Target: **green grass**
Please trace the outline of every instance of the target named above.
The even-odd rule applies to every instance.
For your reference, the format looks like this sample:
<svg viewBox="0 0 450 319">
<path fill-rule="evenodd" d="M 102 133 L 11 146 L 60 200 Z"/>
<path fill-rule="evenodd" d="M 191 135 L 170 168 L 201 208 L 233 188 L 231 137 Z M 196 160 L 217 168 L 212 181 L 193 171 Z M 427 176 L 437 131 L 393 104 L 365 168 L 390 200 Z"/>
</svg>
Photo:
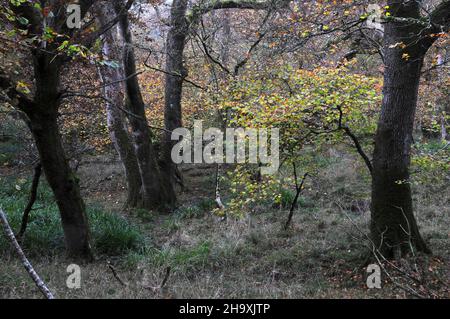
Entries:
<svg viewBox="0 0 450 319">
<path fill-rule="evenodd" d="M 202 241 L 191 246 L 183 247 L 145 247 L 139 251 L 130 251 L 125 257 L 121 259 L 121 266 L 125 269 L 129 270 L 134 269 L 140 264 L 144 264 L 156 268 L 164 268 L 168 266 L 180 272 L 187 273 L 200 271 L 210 264 L 214 262 L 215 258 L 221 258 L 214 255 L 218 253 L 210 241 Z"/>
<path fill-rule="evenodd" d="M 30 215 L 29 224 L 22 243 L 23 248 L 29 256 L 54 256 L 64 252 L 64 238 L 58 208 L 54 200 L 50 189 L 45 183 L 41 183 L 38 193 L 38 198 Z M 106 255 L 113 256 L 123 254 L 131 250 L 140 250 L 144 244 L 145 240 L 138 227 L 132 224 L 123 217 L 115 213 L 106 211 L 97 206 L 88 206 L 87 211 L 92 234 L 94 252 L 98 255 Z M 0 182 L 0 205 L 7 214 L 12 229 L 17 232 L 20 227 L 23 210 L 27 203 L 30 184 L 28 180 L 3 179 Z M 4 236 L 0 236 L 0 254 L 7 252 L 10 247 Z"/>
<path fill-rule="evenodd" d="M 123 217 L 113 213 L 103 211 L 100 207 L 88 207 L 88 212 L 95 251 L 101 254 L 112 255 L 122 254 L 130 250 L 137 251 L 145 246 L 144 238 L 139 229 Z"/>
<path fill-rule="evenodd" d="M 447 142 L 440 140 L 431 140 L 425 142 L 414 144 L 414 148 L 422 152 L 426 153 L 431 154 L 445 150 L 446 146 L 447 146 Z"/>
<path fill-rule="evenodd" d="M 198 218 L 202 216 L 204 212 L 199 206 L 194 205 L 192 206 L 183 206 L 178 209 L 175 213 L 174 218 L 178 220 L 196 218 Z"/>
<path fill-rule="evenodd" d="M 208 257 L 211 251 L 211 244 L 209 241 L 205 241 L 191 247 L 187 247 L 179 249 L 164 249 L 160 250 L 154 249 L 149 252 L 149 259 L 150 263 L 156 266 L 170 266 L 174 268 L 180 268 L 180 267 L 193 269 L 200 268 L 208 261 Z"/>
<path fill-rule="evenodd" d="M 240 219 L 236 218 L 219 219 L 209 212 L 214 203 L 211 191 L 188 197 L 174 214 L 160 215 L 142 210 L 131 211 L 129 221 L 98 206 L 88 208 L 93 236 L 93 244 L 97 253 L 106 255 L 83 267 L 82 289 L 69 291 L 66 286 L 68 260 L 62 256 L 64 249 L 57 210 L 48 187 L 40 188 L 37 210 L 33 211 L 33 221 L 27 234 L 26 252 L 41 256 L 58 255 L 54 258 L 30 258 L 36 269 L 53 290 L 58 298 L 330 298 L 406 298 L 410 296 L 388 282 L 383 282 L 383 289 L 369 290 L 365 287 L 366 274 L 364 264 L 368 255 L 365 238 L 360 232 L 368 233 L 370 217 L 369 206 L 364 204 L 370 199 L 370 183 L 360 174 L 366 170 L 359 158 L 353 154 L 344 153 L 342 159 L 340 151 L 331 155 L 315 156 L 322 167 L 309 178 L 295 210 L 291 226 L 287 231 L 282 230 L 290 206 L 283 208 L 267 205 L 255 213 Z M 413 187 L 416 214 L 422 234 L 433 250 L 434 256 L 429 258 L 433 271 L 426 274 L 429 284 L 436 282 L 436 296 L 449 296 L 443 284 L 448 273 L 449 217 L 449 205 L 448 184 L 443 176 L 435 187 L 442 187 L 443 191 L 433 192 L 428 184 L 424 187 Z M 12 255 L 3 255 L 2 241 L 0 237 L 0 267 L 0 296 L 9 298 L 40 297 L 18 259 Z M 19 220 L 28 196 L 29 182 L 18 179 L 0 179 L 0 205 L 7 209 L 11 218 Z M 113 263 L 120 277 L 130 285 L 123 287 L 105 267 L 105 258 Z M 165 289 L 152 290 L 147 288 L 160 286 L 168 265 L 172 268 Z M 293 181 L 281 186 L 286 189 L 285 204 L 292 200 Z M 89 202 L 98 202 L 100 195 L 88 195 Z M 299 168 L 299 174 L 309 170 L 304 162 Z M 227 203 L 227 188 L 222 185 L 224 202 Z M 198 175 L 196 182 L 204 184 L 204 175 Z M 420 269 L 429 270 L 427 264 L 418 263 Z M 351 203 L 357 203 L 361 209 L 352 210 Z M 151 234 L 151 241 L 142 235 L 144 231 Z M 214 187 L 214 180 L 204 187 Z M 291 170 L 287 169 L 286 176 L 292 176 Z"/>
<path fill-rule="evenodd" d="M 286 188 L 282 188 L 280 189 L 281 199 L 280 206 L 285 209 L 290 209 L 291 206 L 294 201 L 295 197 L 295 191 Z M 297 200 L 296 207 L 302 207 L 306 208 L 315 206 L 314 205 L 314 203 L 310 201 L 306 198 L 300 195 Z"/>
</svg>

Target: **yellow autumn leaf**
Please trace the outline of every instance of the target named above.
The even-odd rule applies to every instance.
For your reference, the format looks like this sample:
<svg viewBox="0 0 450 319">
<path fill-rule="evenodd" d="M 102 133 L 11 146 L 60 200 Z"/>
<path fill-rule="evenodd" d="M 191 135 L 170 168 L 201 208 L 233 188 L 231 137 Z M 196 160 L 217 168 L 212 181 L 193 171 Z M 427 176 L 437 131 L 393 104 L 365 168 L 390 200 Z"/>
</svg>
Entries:
<svg viewBox="0 0 450 319">
<path fill-rule="evenodd" d="M 25 94 L 29 94 L 31 92 L 29 88 L 28 89 L 28 84 L 22 81 L 18 81 L 20 82 L 17 82 L 16 89 L 17 91 L 22 93 Z"/>
</svg>

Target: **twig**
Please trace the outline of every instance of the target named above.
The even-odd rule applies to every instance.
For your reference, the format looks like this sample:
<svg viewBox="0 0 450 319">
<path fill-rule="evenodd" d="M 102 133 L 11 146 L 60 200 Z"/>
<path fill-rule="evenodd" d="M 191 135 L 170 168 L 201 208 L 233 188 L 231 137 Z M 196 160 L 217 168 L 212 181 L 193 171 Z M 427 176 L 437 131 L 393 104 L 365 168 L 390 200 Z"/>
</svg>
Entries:
<svg viewBox="0 0 450 319">
<path fill-rule="evenodd" d="M 247 64 L 250 59 L 252 53 L 259 44 L 263 39 L 266 34 L 266 32 L 261 32 L 263 33 L 260 33 L 256 41 L 252 44 L 250 48 L 247 52 L 244 58 L 237 63 L 234 68 L 234 76 L 236 76 L 239 74 L 239 70 Z"/>
<path fill-rule="evenodd" d="M 31 264 L 25 255 L 22 249 L 17 241 L 9 224 L 6 215 L 0 207 L 0 219 L 3 225 L 4 231 L 6 236 L 12 245 L 19 256 L 21 260 L 23 265 L 30 276 L 43 295 L 48 299 L 54 299 L 54 296 L 36 272 Z"/>
<path fill-rule="evenodd" d="M 338 202 L 334 202 L 339 206 L 341 210 L 344 214 L 350 221 L 357 231 L 365 237 L 371 245 L 370 249 L 379 266 L 388 277 L 393 284 L 404 291 L 409 293 L 414 296 L 421 299 L 425 299 L 426 297 L 407 285 L 403 285 L 394 279 L 383 264 L 383 261 L 408 278 L 412 279 L 417 282 L 418 280 L 412 276 L 408 274 L 399 268 L 394 264 L 384 257 L 379 248 L 377 248 L 375 244 L 371 238 L 364 232 L 360 228 L 353 220 L 345 211 Z"/>
<path fill-rule="evenodd" d="M 29 201 L 25 209 L 22 217 L 22 221 L 20 230 L 17 236 L 19 243 L 22 239 L 27 227 L 29 218 L 29 215 L 32 209 L 37 197 L 37 192 L 39 184 L 39 182 L 42 170 L 42 166 L 40 162 L 35 166 L 34 171 L 34 175 L 31 188 Z"/>
<path fill-rule="evenodd" d="M 143 288 L 150 290 L 151 290 L 154 292 L 155 292 L 164 288 L 170 276 L 171 271 L 171 267 L 169 265 L 165 270 L 165 275 L 160 285 L 155 287 L 156 286 L 143 286 Z"/>
<path fill-rule="evenodd" d="M 111 86 L 118 83 L 125 82 L 128 80 L 138 76 L 139 75 L 144 73 L 146 71 L 142 70 L 134 73 L 124 78 L 110 82 L 100 85 L 101 86 L 87 88 L 86 91 L 93 91 L 105 88 L 106 87 Z M 71 91 L 65 90 L 61 93 L 60 99 L 65 99 L 73 96 L 77 97 L 78 96 L 85 97 L 89 96 L 85 93 L 81 92 L 75 92 Z M 93 98 L 95 97 L 90 97 Z"/>
<path fill-rule="evenodd" d="M 232 72 L 217 59 L 212 56 L 209 50 L 207 45 L 200 35 L 196 32 L 195 34 L 200 42 L 201 45 L 206 56 L 210 61 L 219 66 L 222 70 L 228 74 L 232 74 L 230 73 Z"/>
<path fill-rule="evenodd" d="M 344 126 L 342 127 L 344 131 L 352 140 L 354 144 L 356 149 L 359 154 L 363 159 L 368 169 L 371 174 L 373 173 L 373 167 L 371 161 L 367 155 L 362 148 L 362 147 L 358 139 L 353 133 L 348 126 Z"/>
<path fill-rule="evenodd" d="M 127 283 L 126 283 L 122 280 L 113 266 L 111 265 L 109 261 L 107 263 L 108 267 L 112 272 L 113 275 L 121 285 L 126 287 L 127 285 Z"/>
<path fill-rule="evenodd" d="M 343 117 L 343 111 L 340 105 L 336 108 L 339 112 L 338 129 L 342 129 L 346 134 L 348 136 L 351 138 L 354 144 L 356 149 L 359 154 L 363 159 L 371 175 L 373 174 L 373 166 L 371 161 L 367 155 L 364 151 L 357 137 L 353 133 L 350 128 L 342 123 Z"/>
<path fill-rule="evenodd" d="M 194 81 L 190 80 L 178 73 L 173 72 L 169 72 L 165 70 L 149 65 L 147 62 L 144 62 L 144 64 L 148 69 L 168 75 L 179 77 L 181 79 L 185 82 L 201 90 L 206 91 L 207 91 L 207 88 L 204 87 L 199 84 L 195 83 Z"/>
<path fill-rule="evenodd" d="M 74 93 L 69 96 L 75 96 L 90 99 L 100 99 L 113 105 L 121 111 L 127 115 L 137 119 L 141 121 L 145 121 L 147 120 L 126 109 L 114 103 L 109 99 L 101 95 L 89 95 L 82 93 Z M 153 126 L 149 124 L 146 124 L 150 129 L 154 129 L 163 131 L 168 133 L 172 133 L 173 131 L 160 127 Z"/>
<path fill-rule="evenodd" d="M 171 267 L 169 265 L 166 269 L 165 277 L 164 278 L 160 286 L 160 289 L 164 288 L 164 287 L 166 284 L 170 276 L 171 271 Z"/>
<path fill-rule="evenodd" d="M 298 183 L 297 171 L 295 163 L 293 163 L 294 176 L 295 180 L 296 194 L 291 206 L 288 218 L 284 227 L 284 230 L 287 230 L 291 222 L 296 205 L 297 205 L 298 199 L 303 189 L 303 186 L 305 181 L 309 174 L 310 173 L 305 173 L 301 181 L 300 186 Z"/>
</svg>

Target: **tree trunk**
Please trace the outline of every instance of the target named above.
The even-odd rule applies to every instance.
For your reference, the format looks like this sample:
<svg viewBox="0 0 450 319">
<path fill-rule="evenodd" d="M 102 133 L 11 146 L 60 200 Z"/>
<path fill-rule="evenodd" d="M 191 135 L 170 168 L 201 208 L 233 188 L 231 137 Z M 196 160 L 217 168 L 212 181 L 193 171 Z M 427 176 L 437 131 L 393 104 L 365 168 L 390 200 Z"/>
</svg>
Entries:
<svg viewBox="0 0 450 319">
<path fill-rule="evenodd" d="M 230 12 L 226 9 L 224 13 L 223 11 L 223 29 L 222 40 L 221 57 L 222 63 L 227 69 L 230 59 L 230 53 L 231 33 L 231 29 Z"/>
<path fill-rule="evenodd" d="M 438 109 L 439 109 L 441 125 L 441 140 L 445 142 L 446 141 L 448 140 L 450 136 L 448 130 L 447 132 L 448 125 L 446 117 L 450 115 L 450 86 L 449 88 L 448 86 L 443 88 L 443 97 L 437 102 L 440 104 Z"/>
<path fill-rule="evenodd" d="M 122 67 L 115 67 L 104 65 L 99 68 L 99 73 L 103 84 L 114 83 L 103 87 L 103 96 L 106 102 L 107 124 L 111 140 L 120 158 L 124 169 L 127 185 L 127 198 L 125 203 L 125 207 L 139 207 L 141 203 L 141 186 L 142 186 L 138 163 L 128 131 L 126 120 L 123 112 L 125 99 L 124 94 L 125 89 L 122 80 L 124 77 Z M 121 62 L 121 57 L 121 42 L 118 41 L 118 27 L 114 26 L 103 35 L 102 40 L 103 44 L 102 51 L 103 59 L 107 61 Z M 98 16 L 101 25 L 105 26 L 109 21 L 108 15 L 113 9 L 110 3 L 98 4 Z"/>
<path fill-rule="evenodd" d="M 413 212 L 409 171 L 412 136 L 421 70 L 426 49 L 421 46 L 417 38 L 419 31 L 412 27 L 391 22 L 386 25 L 385 34 L 385 63 L 384 94 L 378 128 L 375 139 L 375 148 L 373 158 L 372 202 L 371 236 L 380 254 L 387 258 L 392 258 L 418 251 L 426 253 L 430 252 L 420 234 Z M 419 10 L 417 2 L 411 2 L 407 5 L 393 5 L 391 10 L 398 16 L 419 17 Z"/>
<path fill-rule="evenodd" d="M 181 106 L 183 83 L 184 79 L 187 75 L 187 71 L 183 64 L 183 60 L 186 38 L 188 31 L 187 23 L 185 18 L 187 7 L 187 0 L 174 0 L 172 4 L 171 13 L 171 26 L 167 36 L 166 47 L 166 66 L 165 87 L 165 111 L 164 115 L 165 127 L 167 131 L 164 135 L 162 161 L 162 170 L 165 178 L 170 180 L 170 182 L 173 186 L 175 174 L 175 165 L 172 160 L 171 153 L 173 146 L 176 141 L 171 141 L 171 131 L 182 126 L 182 111 Z"/>
<path fill-rule="evenodd" d="M 77 177 L 71 170 L 65 155 L 57 122 L 59 99 L 58 87 L 59 83 L 60 63 L 58 58 L 44 52 L 34 52 L 34 68 L 36 83 L 35 108 L 28 110 L 27 114 L 30 120 L 32 131 L 40 157 L 41 163 L 48 182 L 53 191 L 60 212 L 67 250 L 69 256 L 91 260 L 92 256 L 90 245 L 90 232 L 84 203 L 81 196 Z"/>
<path fill-rule="evenodd" d="M 171 183 L 161 175 L 157 160 L 157 154 L 154 149 L 152 142 L 152 133 L 148 125 L 145 112 L 145 106 L 140 89 L 136 72 L 136 65 L 131 33 L 129 27 L 128 15 L 122 13 L 120 19 L 120 27 L 125 43 L 125 49 L 123 55 L 123 62 L 126 80 L 127 106 L 130 113 L 128 117 L 132 130 L 133 141 L 141 177 L 143 194 L 143 208 L 150 209 L 158 209 L 164 211 L 170 211 L 175 207 L 176 201 L 176 195 Z"/>
</svg>

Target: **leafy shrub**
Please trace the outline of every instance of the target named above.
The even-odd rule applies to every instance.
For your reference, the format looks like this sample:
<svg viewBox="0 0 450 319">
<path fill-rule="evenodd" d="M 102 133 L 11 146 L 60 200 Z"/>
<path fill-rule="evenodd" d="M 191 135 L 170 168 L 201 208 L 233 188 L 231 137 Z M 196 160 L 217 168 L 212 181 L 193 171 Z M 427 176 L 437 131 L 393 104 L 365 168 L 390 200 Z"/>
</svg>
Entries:
<svg viewBox="0 0 450 319">
<path fill-rule="evenodd" d="M 431 141 L 427 143 L 416 143 L 413 148 L 413 153 L 411 163 L 411 183 L 416 185 L 425 184 L 430 188 L 448 185 L 448 180 L 450 177 L 449 170 L 450 172 L 450 148 L 448 142 L 440 141 Z"/>
<path fill-rule="evenodd" d="M 223 95 L 218 97 L 219 107 L 230 115 L 229 125 L 234 127 L 259 128 L 278 128 L 280 135 L 280 159 L 288 173 L 289 178 L 283 177 L 283 172 L 259 178 L 254 173 L 256 164 L 241 165 L 229 174 L 231 198 L 226 204 L 228 213 L 240 216 L 252 212 L 254 206 L 274 204 L 286 208 L 293 202 L 294 196 L 288 189 L 284 189 L 283 185 L 295 185 L 291 167 L 292 163 L 296 161 L 299 174 L 313 173 L 320 168 L 330 165 L 330 159 L 323 156 L 313 155 L 322 147 L 341 142 L 347 138 L 343 132 L 343 127 L 348 126 L 356 136 L 368 136 L 374 134 L 376 126 L 376 115 L 380 100 L 381 79 L 357 74 L 352 74 L 346 66 L 338 68 L 328 68 L 322 67 L 312 70 L 296 69 L 288 66 L 272 70 L 267 70 L 257 75 L 247 74 L 232 82 Z M 309 152 L 312 147 L 316 152 Z"/>
<path fill-rule="evenodd" d="M 280 195 L 280 206 L 284 208 L 289 208 L 292 204 L 295 198 L 295 192 L 292 190 L 284 188 L 281 188 Z"/>
</svg>

